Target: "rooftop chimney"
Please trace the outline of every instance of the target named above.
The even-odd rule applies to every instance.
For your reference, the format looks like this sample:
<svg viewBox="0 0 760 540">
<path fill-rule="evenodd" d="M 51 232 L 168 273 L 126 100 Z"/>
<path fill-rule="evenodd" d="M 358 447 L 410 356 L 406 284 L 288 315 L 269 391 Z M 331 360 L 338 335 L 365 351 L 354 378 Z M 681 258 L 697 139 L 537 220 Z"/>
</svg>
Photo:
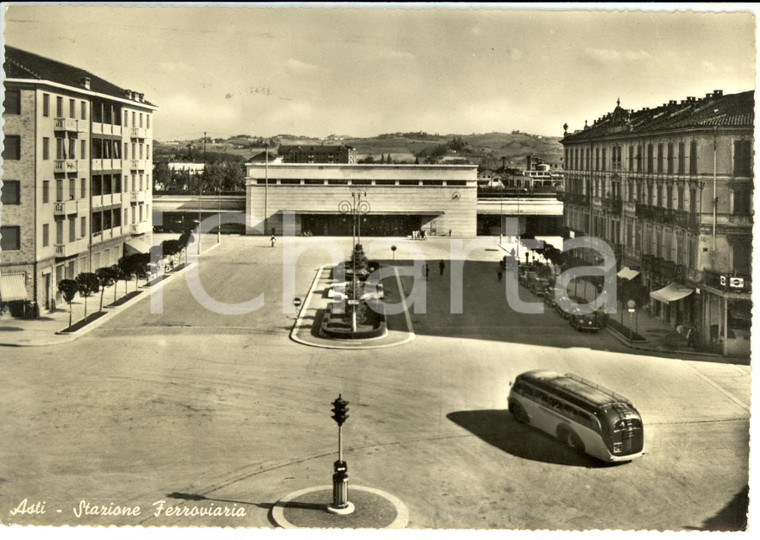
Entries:
<svg viewBox="0 0 760 540">
<path fill-rule="evenodd" d="M 133 98 L 132 97 L 132 93 L 131 90 L 127 89 L 125 89 L 124 92 L 125 96 L 129 99 Z"/>
<path fill-rule="evenodd" d="M 722 97 L 723 95 L 723 91 L 719 89 L 720 90 L 714 90 L 714 97 Z"/>
<path fill-rule="evenodd" d="M 144 102 L 144 95 L 143 93 L 139 93 L 138 96 L 139 96 L 139 100 L 140 102 Z"/>
<path fill-rule="evenodd" d="M 83 77 L 80 80 L 81 83 L 84 88 L 89 90 L 91 81 L 90 77 L 85 77 L 87 76 Z"/>
</svg>

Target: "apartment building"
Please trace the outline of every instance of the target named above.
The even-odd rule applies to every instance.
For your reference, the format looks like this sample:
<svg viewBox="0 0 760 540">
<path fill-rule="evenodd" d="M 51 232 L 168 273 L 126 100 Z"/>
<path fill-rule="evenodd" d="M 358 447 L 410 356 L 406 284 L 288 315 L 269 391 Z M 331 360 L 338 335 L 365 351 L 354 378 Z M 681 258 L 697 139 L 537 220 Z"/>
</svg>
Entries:
<svg viewBox="0 0 760 540">
<path fill-rule="evenodd" d="M 728 355 L 749 355 L 750 339 L 753 169 L 754 91 L 725 95 L 719 89 L 701 98 L 690 97 L 679 102 L 672 100 L 658 107 L 631 111 L 620 106 L 579 131 L 565 133 L 563 140 L 565 171 L 564 222 L 568 236 L 594 236 L 605 240 L 615 250 L 621 277 L 638 281 L 650 291 L 650 312 L 673 326 L 684 325 L 697 327 L 702 348 Z M 597 260 L 593 252 L 584 257 L 591 262 Z"/>
<path fill-rule="evenodd" d="M 2 205 L 0 209 L 0 302 L 11 307 L 25 301 L 36 302 L 41 312 L 52 309 L 62 301 L 56 287 L 60 280 L 116 263 L 126 250 L 144 251 L 150 247 L 152 228 L 152 141 L 153 117 L 157 107 L 144 99 L 143 94 L 119 87 L 84 70 L 19 49 L 5 46 L 4 78 Z"/>
<path fill-rule="evenodd" d="M 281 145 L 278 150 L 283 159 L 283 163 L 335 163 L 352 164 L 356 163 L 356 151 L 352 146 L 342 145 Z"/>
</svg>

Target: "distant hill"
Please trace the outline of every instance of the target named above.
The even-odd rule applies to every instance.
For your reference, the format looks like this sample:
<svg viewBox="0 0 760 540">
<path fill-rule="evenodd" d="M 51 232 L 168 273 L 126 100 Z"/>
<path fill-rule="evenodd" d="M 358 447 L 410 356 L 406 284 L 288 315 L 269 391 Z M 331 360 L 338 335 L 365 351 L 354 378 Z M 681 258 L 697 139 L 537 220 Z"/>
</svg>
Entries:
<svg viewBox="0 0 760 540">
<path fill-rule="evenodd" d="M 520 168 L 524 167 L 526 155 L 534 154 L 548 163 L 560 163 L 563 152 L 559 137 L 549 137 L 519 132 L 507 133 L 496 132 L 470 135 L 448 134 L 443 135 L 420 132 L 383 134 L 365 138 L 332 135 L 324 139 L 282 133 L 267 139 L 255 136 L 237 135 L 225 140 L 216 139 L 206 144 L 206 151 L 237 155 L 246 159 L 264 150 L 264 141 L 269 139 L 271 151 L 281 144 L 301 144 L 308 145 L 331 144 L 345 144 L 356 148 L 359 160 L 370 156 L 376 159 L 390 155 L 395 162 L 414 162 L 418 155 L 428 156 L 432 154 L 442 162 L 457 160 L 494 168 L 500 167 L 504 161 L 506 165 Z M 155 141 L 155 153 L 165 155 L 186 155 L 190 147 L 195 159 L 202 155 L 202 139 L 191 141 L 178 141 L 166 144 Z"/>
</svg>

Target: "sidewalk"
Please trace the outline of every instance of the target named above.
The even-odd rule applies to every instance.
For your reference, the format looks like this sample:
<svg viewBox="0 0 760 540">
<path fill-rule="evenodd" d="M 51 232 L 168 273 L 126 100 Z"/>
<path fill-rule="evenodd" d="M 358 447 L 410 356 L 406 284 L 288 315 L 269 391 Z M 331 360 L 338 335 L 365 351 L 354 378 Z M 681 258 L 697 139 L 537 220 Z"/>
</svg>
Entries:
<svg viewBox="0 0 760 540">
<path fill-rule="evenodd" d="M 73 325 L 84 318 L 85 299 L 77 295 L 71 306 L 64 302 L 56 306 L 55 310 L 41 313 L 38 319 L 13 318 L 6 312 L 0 320 L 0 346 L 17 347 L 51 346 L 69 342 L 88 333 L 133 304 L 148 296 L 152 287 L 160 286 L 177 275 L 181 275 L 188 266 L 183 265 L 178 270 L 165 274 L 165 278 L 150 285 L 143 279 L 138 280 L 137 288 L 134 279 L 127 283 L 120 281 L 113 286 L 107 287 L 103 295 L 103 309 L 104 315 L 76 331 L 64 333 L 59 333 L 69 327 L 69 307 L 72 311 L 71 320 Z M 101 292 L 87 298 L 87 314 L 90 315 L 100 311 Z M 153 245 L 157 245 L 168 238 L 173 238 L 179 235 L 156 234 L 153 238 Z M 202 246 L 202 255 L 218 245 L 214 240 L 205 240 Z M 111 306 L 114 302 L 114 287 L 117 288 L 116 305 Z M 130 293 L 134 296 L 124 301 L 125 297 Z M 193 243 L 187 249 L 197 249 Z M 134 295 L 135 290 L 140 294 Z"/>
<path fill-rule="evenodd" d="M 672 354 L 681 357 L 698 359 L 702 358 L 714 360 L 718 359 L 733 360 L 715 353 L 697 350 L 688 346 L 686 337 L 664 322 L 649 314 L 648 310 L 637 309 L 632 319 L 622 302 L 617 302 L 617 313 L 609 315 L 609 319 L 621 324 L 621 309 L 622 311 L 622 325 L 641 336 L 644 341 L 632 341 L 610 325 L 606 326 L 605 330 L 622 343 L 631 348 L 638 350 Z M 580 282 L 586 284 L 570 288 L 569 293 L 592 302 L 597 296 L 596 287 L 582 278 Z M 531 252 L 531 258 L 543 264 L 550 264 L 543 256 L 524 247 L 520 247 L 520 253 Z M 506 241 L 499 245 L 501 249 L 508 253 L 517 245 Z"/>
</svg>

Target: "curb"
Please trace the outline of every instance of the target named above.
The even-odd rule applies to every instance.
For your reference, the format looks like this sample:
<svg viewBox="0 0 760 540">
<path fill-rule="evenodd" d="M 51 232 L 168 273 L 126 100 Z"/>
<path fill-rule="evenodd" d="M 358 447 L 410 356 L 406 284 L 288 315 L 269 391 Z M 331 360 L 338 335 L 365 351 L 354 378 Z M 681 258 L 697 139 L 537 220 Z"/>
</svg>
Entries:
<svg viewBox="0 0 760 540">
<path fill-rule="evenodd" d="M 629 340 L 619 332 L 607 325 L 604 329 L 611 335 L 617 339 L 618 341 L 631 348 L 637 350 L 645 351 L 662 354 L 683 355 L 690 357 L 687 359 L 698 358 L 712 359 L 721 358 L 731 359 L 729 358 L 718 354 L 699 351 L 676 349 L 671 350 L 667 349 L 662 349 L 643 344 L 637 344 Z"/>
<path fill-rule="evenodd" d="M 291 493 L 282 498 L 275 503 L 271 510 L 271 518 L 278 526 L 284 529 L 300 529 L 305 528 L 291 523 L 284 516 L 284 511 L 286 504 L 300 496 L 314 492 L 321 491 L 333 492 L 333 485 L 323 485 L 304 489 Z M 409 511 L 405 504 L 398 498 L 388 493 L 378 489 L 355 485 L 351 485 L 350 489 L 374 494 L 383 498 L 390 502 L 394 507 L 397 513 L 396 518 L 389 524 L 383 527 L 385 529 L 402 529 L 407 526 L 409 518 Z"/>
<path fill-rule="evenodd" d="M 302 314 L 309 304 L 311 300 L 313 292 L 321 276 L 323 271 L 328 265 L 322 265 L 318 269 L 310 287 L 309 291 L 301 307 L 289 337 L 294 341 L 300 344 L 313 347 L 334 350 L 369 350 L 394 347 L 408 343 L 416 337 L 406 305 L 406 299 L 401 300 L 405 307 L 404 311 L 407 323 L 408 337 L 401 341 L 387 344 L 383 344 L 364 346 L 356 346 L 336 344 L 326 344 L 305 340 L 297 336 L 297 332 L 302 328 Z M 399 276 L 394 265 L 394 272 L 400 292 L 404 293 Z M 388 337 L 390 331 L 386 331 L 386 335 L 368 339 L 362 341 L 380 340 Z"/>
<path fill-rule="evenodd" d="M 123 304 L 118 306 L 84 327 L 74 332 L 68 332 L 56 331 L 53 335 L 64 336 L 53 341 L 21 343 L 6 343 L 0 342 L 0 347 L 46 347 L 69 343 L 87 334 L 104 323 L 107 320 L 120 313 L 145 297 L 150 297 L 150 291 L 157 290 L 162 287 L 167 281 L 171 281 L 175 276 L 182 275 L 188 268 L 192 266 L 192 263 L 188 263 L 179 272 L 173 273 L 168 276 L 155 285 L 148 288 L 141 289 L 139 294 Z M 222 243 L 216 243 L 195 257 L 200 257 L 212 250 L 218 247 Z M 146 291 L 149 294 L 141 294 Z"/>
</svg>

